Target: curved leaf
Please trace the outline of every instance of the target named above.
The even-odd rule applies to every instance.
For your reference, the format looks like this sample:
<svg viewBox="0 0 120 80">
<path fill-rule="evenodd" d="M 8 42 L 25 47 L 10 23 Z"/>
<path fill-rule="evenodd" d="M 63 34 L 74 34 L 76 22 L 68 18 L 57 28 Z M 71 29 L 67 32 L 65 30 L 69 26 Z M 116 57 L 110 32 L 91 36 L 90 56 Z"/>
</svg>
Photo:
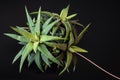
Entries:
<svg viewBox="0 0 120 80">
<path fill-rule="evenodd" d="M 65 71 L 67 70 L 70 65 L 72 61 L 72 58 L 73 56 L 71 52 L 67 52 L 67 61 L 66 61 L 64 69 L 58 74 L 60 75 Z"/>
<path fill-rule="evenodd" d="M 64 38 L 59 37 L 55 36 L 43 35 L 41 35 L 40 38 L 40 43 L 48 41 L 57 40 L 64 40 Z"/>
<path fill-rule="evenodd" d="M 41 7 L 38 12 L 37 20 L 35 25 L 34 32 L 36 32 L 38 36 L 39 34 L 40 36 L 40 32 L 41 28 L 40 30 L 41 26 L 40 28 L 41 24 L 40 26 L 41 16 Z"/>
<path fill-rule="evenodd" d="M 30 39 L 34 39 L 34 37 L 31 33 L 27 31 L 22 28 L 18 27 L 17 28 L 15 27 L 11 27 L 12 29 L 25 37 Z"/>
<path fill-rule="evenodd" d="M 48 26 L 51 21 L 53 17 L 51 17 L 46 21 L 45 22 L 42 27 L 43 31 L 46 27 L 47 26 Z"/>
<path fill-rule="evenodd" d="M 34 59 L 35 57 L 35 62 L 38 68 L 43 72 L 44 72 L 41 64 L 43 63 L 41 63 L 40 52 L 36 51 L 38 52 L 36 53 Z"/>
<path fill-rule="evenodd" d="M 22 53 L 25 47 L 25 45 L 18 53 L 14 58 L 12 64 L 15 63 L 16 60 L 21 56 L 22 56 Z"/>
<path fill-rule="evenodd" d="M 25 60 L 28 55 L 32 50 L 33 46 L 32 48 L 33 44 L 32 43 L 28 43 L 25 47 L 22 53 L 21 61 L 20 62 L 20 67 L 19 71 L 21 72 L 22 67 Z"/>
<path fill-rule="evenodd" d="M 59 61 L 52 55 L 44 44 L 41 44 L 38 48 L 41 53 L 42 53 L 49 59 L 53 62 L 57 64 L 61 65 Z"/>
<path fill-rule="evenodd" d="M 82 31 L 78 36 L 78 41 L 80 41 L 82 37 L 89 27 L 91 23 L 89 23 Z"/>
<path fill-rule="evenodd" d="M 60 19 L 61 17 L 62 21 L 65 21 L 67 17 L 68 13 L 68 12 L 70 5 L 67 6 L 67 7 L 62 10 L 60 14 Z"/>
<path fill-rule="evenodd" d="M 68 44 L 60 43 L 49 42 L 45 42 L 46 45 L 51 47 L 55 47 L 64 51 L 66 51 L 67 45 Z"/>
<path fill-rule="evenodd" d="M 34 33 L 34 25 L 33 21 L 28 12 L 27 8 L 25 6 L 25 8 L 27 19 L 29 26 L 31 32 Z"/>
<path fill-rule="evenodd" d="M 54 25 L 60 21 L 59 19 L 54 21 L 53 22 L 46 26 L 45 27 L 42 32 L 43 35 L 49 34 L 48 33 Z"/>
<path fill-rule="evenodd" d="M 88 51 L 79 47 L 75 46 L 71 46 L 70 48 L 74 51 L 72 52 L 81 52 L 88 53 Z"/>
<path fill-rule="evenodd" d="M 29 40 L 29 39 L 19 35 L 15 34 L 8 33 L 4 33 L 4 35 L 5 35 L 12 38 L 21 42 L 28 42 Z"/>
<path fill-rule="evenodd" d="M 45 63 L 45 64 L 49 66 L 50 67 L 51 67 L 50 62 L 46 56 L 42 53 L 41 54 L 42 59 Z"/>
<path fill-rule="evenodd" d="M 67 17 L 68 20 L 76 16 L 78 14 L 73 14 Z"/>
</svg>

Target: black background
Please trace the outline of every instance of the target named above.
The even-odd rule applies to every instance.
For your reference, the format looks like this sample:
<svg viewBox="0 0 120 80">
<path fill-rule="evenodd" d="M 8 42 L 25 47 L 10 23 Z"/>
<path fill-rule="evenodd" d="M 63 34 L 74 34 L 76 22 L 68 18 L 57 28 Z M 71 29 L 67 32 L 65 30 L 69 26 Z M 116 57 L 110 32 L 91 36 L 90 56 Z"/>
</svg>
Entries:
<svg viewBox="0 0 120 80">
<path fill-rule="evenodd" d="M 120 76 L 120 53 L 119 49 L 120 41 L 119 36 L 120 38 L 120 29 L 119 31 L 120 23 L 120 7 L 118 2 L 114 0 L 97 0 L 95 1 L 91 0 L 85 1 L 87 0 L 8 0 L 10 1 L 4 0 L 0 0 L 0 80 L 50 80 L 100 80 L 116 80 L 98 69 L 80 57 L 78 57 L 79 59 L 77 67 L 77 71 L 68 73 L 67 72 L 61 76 L 58 77 L 59 70 L 54 67 L 54 65 L 52 69 L 48 69 L 47 72 L 43 73 L 39 72 L 37 68 L 33 65 L 28 70 L 26 63 L 25 63 L 23 68 L 22 73 L 19 73 L 19 61 L 13 65 L 11 63 L 14 57 L 20 49 L 22 47 L 16 43 L 18 42 L 14 40 L 7 37 L 3 35 L 3 33 L 8 32 L 13 32 L 10 28 L 9 26 L 16 26 L 14 25 L 24 26 L 26 21 L 25 10 L 24 11 L 25 4 L 28 8 L 29 12 L 36 11 L 38 10 L 41 5 L 42 9 L 42 10 L 46 10 L 48 11 L 60 13 L 61 10 L 69 4 L 71 5 L 69 13 L 71 14 L 74 13 L 78 13 L 77 17 L 75 17 L 75 19 L 79 19 L 82 24 L 86 25 L 90 22 L 92 23 L 91 28 L 90 26 L 89 30 L 81 41 L 79 46 L 86 49 L 90 52 L 88 54 L 84 54 L 84 55 L 98 64 L 115 75 Z"/>
</svg>

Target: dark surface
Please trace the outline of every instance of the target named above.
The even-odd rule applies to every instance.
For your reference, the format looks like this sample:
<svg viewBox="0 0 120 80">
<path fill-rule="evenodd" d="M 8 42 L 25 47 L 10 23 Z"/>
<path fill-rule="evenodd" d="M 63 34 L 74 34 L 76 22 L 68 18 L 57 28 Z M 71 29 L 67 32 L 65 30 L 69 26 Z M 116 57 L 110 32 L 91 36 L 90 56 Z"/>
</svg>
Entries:
<svg viewBox="0 0 120 80">
<path fill-rule="evenodd" d="M 119 13 L 120 8 L 119 3 L 114 0 L 106 0 L 108 1 L 102 0 L 97 1 L 99 0 L 94 1 L 90 0 L 87 1 L 83 0 L 11 0 L 7 1 L 5 0 L 1 0 L 0 3 L 0 43 L 1 41 L 0 48 L 1 52 L 0 53 L 0 80 L 116 80 L 98 69 L 86 61 L 78 57 L 79 59 L 77 67 L 77 68 L 76 72 L 66 73 L 61 76 L 57 76 L 59 71 L 53 66 L 54 68 L 48 70 L 47 72 L 43 73 L 39 72 L 35 65 L 33 64 L 30 69 L 28 69 L 26 63 L 23 68 L 22 73 L 19 73 L 19 61 L 13 65 L 11 63 L 13 58 L 17 53 L 21 47 L 21 46 L 16 43 L 18 42 L 5 36 L 3 36 L 3 33 L 8 32 L 13 32 L 10 28 L 9 26 L 22 25 L 20 26 L 25 25 L 26 19 L 25 13 L 24 9 L 25 5 L 27 6 L 29 11 L 36 11 L 41 5 L 42 9 L 42 10 L 46 10 L 59 13 L 60 12 L 62 8 L 66 7 L 69 2 L 71 5 L 70 10 L 70 14 L 74 13 L 78 13 L 76 19 L 79 19 L 82 24 L 86 25 L 90 22 L 92 22 L 92 24 L 87 33 L 81 41 L 80 46 L 88 50 L 90 52 L 87 54 L 83 54 L 87 57 L 95 62 L 99 65 L 101 66 L 112 73 L 117 74 L 115 75 L 120 76 L 120 53 L 119 49 L 120 41 L 119 36 L 120 38 L 120 29 L 119 31 L 120 23 L 120 11 Z"/>
</svg>

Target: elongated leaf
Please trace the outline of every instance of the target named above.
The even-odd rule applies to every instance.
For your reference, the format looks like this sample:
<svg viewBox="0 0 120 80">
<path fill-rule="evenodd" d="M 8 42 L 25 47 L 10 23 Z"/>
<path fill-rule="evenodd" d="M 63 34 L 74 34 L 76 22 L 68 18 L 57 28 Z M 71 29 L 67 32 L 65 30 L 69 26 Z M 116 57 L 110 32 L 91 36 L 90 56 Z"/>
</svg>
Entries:
<svg viewBox="0 0 120 80">
<path fill-rule="evenodd" d="M 59 61 L 52 55 L 44 44 L 41 44 L 38 48 L 40 52 L 41 52 L 49 59 L 55 63 L 61 65 Z"/>
<path fill-rule="evenodd" d="M 70 32 L 70 36 L 69 45 L 67 46 L 71 46 L 74 42 L 74 37 L 72 32 Z"/>
<path fill-rule="evenodd" d="M 67 44 L 61 43 L 48 42 L 45 42 L 46 45 L 54 48 L 55 47 L 64 51 L 66 51 L 67 47 Z"/>
<path fill-rule="evenodd" d="M 73 56 L 71 52 L 67 52 L 67 61 L 66 61 L 64 69 L 58 74 L 60 75 L 65 71 L 67 70 L 70 65 L 72 61 L 72 58 Z"/>
<path fill-rule="evenodd" d="M 54 36 L 42 35 L 41 35 L 40 39 L 40 43 L 48 41 L 57 40 L 64 40 L 64 38 Z"/>
<path fill-rule="evenodd" d="M 41 8 L 40 8 L 38 13 L 36 25 L 35 23 L 34 33 L 35 32 L 38 34 L 36 35 L 40 35 L 40 32 L 41 28 L 40 30 L 41 26 L 40 24 L 41 18 Z"/>
<path fill-rule="evenodd" d="M 73 14 L 67 17 L 68 20 L 76 16 L 78 14 Z"/>
<path fill-rule="evenodd" d="M 35 62 L 38 68 L 43 72 L 44 72 L 41 64 L 43 63 L 41 63 L 40 52 L 36 51 L 38 52 L 35 54 Z"/>
<path fill-rule="evenodd" d="M 8 33 L 4 33 L 4 35 L 5 35 L 12 38 L 21 42 L 28 42 L 29 40 L 29 39 L 19 35 L 15 34 Z"/>
<path fill-rule="evenodd" d="M 30 39 L 34 39 L 34 36 L 32 34 L 25 30 L 21 28 L 16 27 L 18 28 L 15 27 L 11 27 L 12 29 L 20 34 L 25 37 Z"/>
<path fill-rule="evenodd" d="M 25 47 L 25 45 L 18 53 L 14 58 L 12 64 L 16 62 L 17 59 L 21 56 L 22 56 L 22 53 Z"/>
<path fill-rule="evenodd" d="M 48 33 L 54 25 L 60 21 L 59 19 L 57 20 L 56 20 L 48 25 L 46 26 L 45 27 L 42 32 L 43 35 L 49 34 Z"/>
<path fill-rule="evenodd" d="M 34 42 L 33 47 L 34 52 L 36 53 L 37 51 L 37 47 L 38 49 L 39 42 Z"/>
<path fill-rule="evenodd" d="M 73 54 L 73 65 L 74 63 L 73 71 L 75 71 L 77 62 L 77 58 L 75 54 Z"/>
<path fill-rule="evenodd" d="M 32 54 L 28 55 L 28 67 L 33 63 L 35 54 L 34 53 L 30 53 Z"/>
<path fill-rule="evenodd" d="M 51 17 L 46 21 L 45 22 L 42 27 L 43 30 L 46 28 L 51 21 L 53 17 Z"/>
<path fill-rule="evenodd" d="M 46 56 L 42 53 L 41 54 L 42 59 L 45 63 L 45 64 L 49 66 L 50 67 L 51 67 L 50 63 L 51 63 Z"/>
<path fill-rule="evenodd" d="M 78 39 L 77 32 L 75 28 L 72 28 L 74 37 L 74 44 L 75 46 L 78 42 Z"/>
<path fill-rule="evenodd" d="M 22 55 L 20 63 L 20 67 L 19 71 L 21 72 L 22 67 L 25 60 L 29 53 L 32 51 L 33 47 L 32 48 L 33 44 L 32 43 L 28 43 L 25 47 L 22 53 Z"/>
<path fill-rule="evenodd" d="M 89 23 L 82 31 L 78 36 L 78 41 L 80 41 L 82 37 L 89 27 L 91 23 Z"/>
<path fill-rule="evenodd" d="M 65 40 L 64 40 L 65 42 L 68 38 L 70 32 L 70 28 L 67 24 L 66 22 L 62 22 L 65 27 L 66 32 L 65 36 Z"/>
<path fill-rule="evenodd" d="M 79 47 L 75 46 L 73 46 L 69 47 L 73 49 L 73 51 L 77 52 L 81 52 L 88 53 L 88 51 Z"/>
<path fill-rule="evenodd" d="M 63 20 L 61 21 L 65 21 L 67 17 L 69 8 L 70 5 L 67 6 L 67 7 L 62 10 L 60 14 L 60 18 Z"/>
<path fill-rule="evenodd" d="M 34 24 L 31 17 L 30 16 L 26 7 L 25 8 L 26 14 L 29 26 L 31 32 L 34 33 Z"/>
</svg>

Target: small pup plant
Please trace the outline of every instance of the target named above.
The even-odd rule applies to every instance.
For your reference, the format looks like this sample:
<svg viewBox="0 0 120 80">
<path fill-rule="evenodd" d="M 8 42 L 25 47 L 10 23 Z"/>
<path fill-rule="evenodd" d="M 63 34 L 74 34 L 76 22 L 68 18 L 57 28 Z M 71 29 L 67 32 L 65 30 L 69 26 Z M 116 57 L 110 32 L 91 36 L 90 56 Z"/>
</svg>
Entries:
<svg viewBox="0 0 120 80">
<path fill-rule="evenodd" d="M 28 62 L 28 68 L 34 61 L 36 64 L 36 65 L 39 69 L 39 70 L 43 72 L 54 63 L 57 64 L 57 67 L 63 67 L 63 70 L 58 74 L 60 75 L 67 70 L 70 70 L 68 69 L 72 62 L 74 64 L 73 68 L 73 72 L 75 70 L 77 62 L 77 55 L 81 57 L 89 62 L 104 72 L 117 79 L 120 80 L 120 78 L 112 74 L 99 66 L 81 54 L 85 53 L 89 52 L 88 51 L 78 46 L 79 42 L 83 36 L 85 32 L 86 32 L 90 25 L 90 23 L 86 26 L 84 26 L 76 20 L 72 20 L 72 18 L 76 16 L 77 14 L 68 15 L 69 5 L 61 11 L 60 15 L 56 13 L 52 13 L 47 11 L 43 11 L 42 12 L 41 7 L 38 12 L 35 12 L 29 13 L 26 7 L 25 8 L 27 18 L 27 22 L 26 26 L 28 27 L 15 26 L 17 27 L 11 27 L 12 29 L 18 33 L 18 34 L 7 33 L 3 33 L 7 36 L 10 37 L 19 41 L 19 45 L 20 44 L 24 46 L 22 48 L 14 58 L 13 62 L 11 63 L 15 63 L 19 58 L 21 58 L 20 63 L 19 71 L 21 72 L 22 67 L 25 60 L 29 61 Z M 82 28 L 81 32 L 78 35 L 76 31 L 76 26 L 81 26 Z M 35 16 L 33 19 L 30 15 Z"/>
</svg>

